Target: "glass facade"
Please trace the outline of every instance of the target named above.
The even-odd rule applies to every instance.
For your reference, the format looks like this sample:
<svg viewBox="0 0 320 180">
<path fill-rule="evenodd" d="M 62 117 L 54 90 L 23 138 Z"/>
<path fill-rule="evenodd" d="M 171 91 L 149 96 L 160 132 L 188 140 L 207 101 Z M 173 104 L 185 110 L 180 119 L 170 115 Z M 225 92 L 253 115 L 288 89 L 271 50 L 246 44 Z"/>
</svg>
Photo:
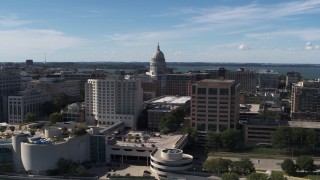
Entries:
<svg viewBox="0 0 320 180">
<path fill-rule="evenodd" d="M 0 164 L 7 163 L 13 162 L 12 161 L 12 150 L 11 150 L 8 148 L 0 148 Z"/>
<path fill-rule="evenodd" d="M 105 163 L 106 161 L 106 141 L 105 136 L 101 136 L 98 135 L 94 136 L 90 136 L 90 158 L 91 162 L 100 163 Z"/>
</svg>

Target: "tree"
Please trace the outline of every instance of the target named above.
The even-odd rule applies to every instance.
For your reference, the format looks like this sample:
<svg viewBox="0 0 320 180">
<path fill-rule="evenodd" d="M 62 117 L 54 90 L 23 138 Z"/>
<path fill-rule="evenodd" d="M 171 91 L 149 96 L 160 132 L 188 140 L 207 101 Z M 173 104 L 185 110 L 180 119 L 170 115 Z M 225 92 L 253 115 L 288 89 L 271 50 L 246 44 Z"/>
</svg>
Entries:
<svg viewBox="0 0 320 180">
<path fill-rule="evenodd" d="M 15 126 L 9 126 L 9 128 L 11 131 L 13 133 L 15 129 Z"/>
<path fill-rule="evenodd" d="M 231 172 L 232 172 L 236 173 L 240 175 L 247 175 L 255 171 L 254 165 L 250 160 L 249 158 L 243 158 L 239 161 L 233 161 L 235 162 L 231 163 L 231 167 L 230 165 Z"/>
<path fill-rule="evenodd" d="M 313 129 L 306 129 L 306 133 L 305 142 L 306 146 L 310 149 L 311 149 L 315 150 L 313 149 L 318 145 L 319 141 L 319 138 L 317 132 Z"/>
<path fill-rule="evenodd" d="M 44 102 L 41 107 L 41 113 L 42 111 L 44 115 L 49 115 L 55 112 L 58 112 L 59 110 L 59 108 L 51 101 L 46 101 L 48 102 Z"/>
<path fill-rule="evenodd" d="M 193 127 L 188 127 L 187 129 L 186 127 L 186 132 L 188 135 L 188 144 L 191 145 L 196 146 L 198 139 L 198 135 L 196 129 L 192 128 Z"/>
<path fill-rule="evenodd" d="M 296 146 L 302 148 L 300 147 L 304 147 L 305 144 L 306 130 L 302 128 L 298 127 L 294 127 L 294 129 L 293 127 L 291 131 L 292 133 L 291 135 L 292 139 L 292 143 L 291 141 L 292 146 Z"/>
<path fill-rule="evenodd" d="M 237 174 L 233 173 L 225 173 L 223 174 L 221 179 L 224 180 L 239 180 L 239 176 Z"/>
<path fill-rule="evenodd" d="M 58 161 L 57 166 L 58 164 L 58 170 L 60 174 L 65 174 L 69 173 L 69 172 L 74 164 L 72 161 L 73 160 L 67 160 L 63 158 L 60 158 Z"/>
<path fill-rule="evenodd" d="M 288 158 L 286 159 L 285 159 L 281 165 L 282 170 L 289 175 L 292 175 L 296 173 L 296 168 L 297 168 L 292 159 Z"/>
<path fill-rule="evenodd" d="M 32 122 L 36 121 L 36 115 L 34 113 L 28 112 L 25 116 L 25 121 L 28 122 Z"/>
<path fill-rule="evenodd" d="M 210 159 L 204 162 L 206 163 L 203 164 L 203 168 L 209 172 L 214 173 L 224 173 L 229 172 L 229 168 L 232 161 L 228 159 L 216 158 L 214 159 Z"/>
<path fill-rule="evenodd" d="M 86 176 L 88 174 L 87 170 L 83 165 L 79 165 L 76 169 L 76 175 L 82 176 Z"/>
<path fill-rule="evenodd" d="M 175 109 L 171 112 L 172 115 L 176 117 L 177 121 L 178 124 L 182 123 L 184 121 L 185 113 L 184 109 L 181 107 L 179 107 Z"/>
<path fill-rule="evenodd" d="M 278 127 L 276 131 L 272 133 L 272 138 L 271 136 L 272 143 L 275 147 L 282 148 L 289 147 L 293 148 L 292 147 L 294 143 L 292 139 L 292 129 L 290 127 L 280 126 L 282 127 Z"/>
<path fill-rule="evenodd" d="M 285 178 L 282 172 L 272 172 L 272 173 L 268 179 L 269 180 L 287 180 L 286 176 Z"/>
<path fill-rule="evenodd" d="M 319 139 L 317 134 L 315 130 L 302 128 L 298 127 L 291 128 L 289 127 L 279 127 L 272 135 L 272 142 L 275 147 L 282 148 L 292 148 L 290 149 L 297 148 L 304 148 L 313 149 L 318 145 Z"/>
<path fill-rule="evenodd" d="M 29 132 L 31 136 L 35 135 L 35 131 L 36 132 L 34 129 L 30 129 Z"/>
<path fill-rule="evenodd" d="M 311 156 L 303 155 L 304 156 L 299 156 L 296 161 L 298 169 L 301 170 L 309 172 L 313 172 L 316 168 L 315 163 L 314 165 L 314 160 Z"/>
<path fill-rule="evenodd" d="M 253 172 L 247 176 L 247 180 L 267 180 L 268 178 L 269 177 L 265 174 Z"/>
<path fill-rule="evenodd" d="M 236 150 L 240 145 L 241 140 L 241 136 L 239 131 L 232 129 L 228 129 L 224 131 L 223 131 L 221 135 L 222 143 L 222 147 L 226 149 Z"/>
<path fill-rule="evenodd" d="M 2 134 L 6 131 L 7 127 L 5 126 L 0 126 L 0 130 Z"/>
<path fill-rule="evenodd" d="M 61 93 L 57 95 L 53 98 L 53 104 L 60 109 L 64 108 L 63 107 L 67 105 L 67 96 L 63 93 Z"/>
<path fill-rule="evenodd" d="M 85 123 L 81 123 L 77 125 L 73 130 L 72 134 L 76 136 L 81 136 L 87 134 L 87 131 L 86 130 L 88 127 Z"/>
<path fill-rule="evenodd" d="M 206 147 L 210 150 L 214 150 L 222 148 L 222 140 L 221 133 L 217 133 L 212 131 L 208 131 L 206 135 L 207 142 L 206 143 Z"/>
<path fill-rule="evenodd" d="M 3 173 L 13 173 L 14 172 L 14 168 L 12 164 L 10 163 L 5 162 L 1 164 L 0 167 L 0 172 Z"/>
<path fill-rule="evenodd" d="M 53 125 L 54 124 L 57 122 L 61 122 L 63 120 L 63 116 L 59 113 L 55 112 L 57 113 L 52 113 L 50 116 L 50 121 Z"/>
<path fill-rule="evenodd" d="M 160 123 L 160 130 L 164 133 L 168 133 L 172 132 L 176 130 L 178 126 L 177 118 L 171 114 L 169 114 L 171 113 L 167 114 L 161 118 Z"/>
</svg>

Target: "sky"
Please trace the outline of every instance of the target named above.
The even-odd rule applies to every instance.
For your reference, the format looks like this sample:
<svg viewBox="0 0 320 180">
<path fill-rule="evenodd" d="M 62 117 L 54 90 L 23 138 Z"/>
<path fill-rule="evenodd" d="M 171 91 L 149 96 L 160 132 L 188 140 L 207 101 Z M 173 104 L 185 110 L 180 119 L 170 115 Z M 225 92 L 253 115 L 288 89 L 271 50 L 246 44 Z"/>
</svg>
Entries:
<svg viewBox="0 0 320 180">
<path fill-rule="evenodd" d="M 253 1 L 243 0 L 152 0 L 32 0 L 25 1 L 16 0 L 1 0 L 0 13 L 0 62 L 21 62 L 31 58 L 36 62 L 42 62 L 46 58 L 47 62 L 57 61 L 62 62 L 89 62 L 93 61 L 110 62 L 149 62 L 155 52 L 158 42 L 167 62 L 197 62 L 270 63 L 311 63 L 320 64 L 320 0 L 280 0 L 257 0 Z"/>
</svg>

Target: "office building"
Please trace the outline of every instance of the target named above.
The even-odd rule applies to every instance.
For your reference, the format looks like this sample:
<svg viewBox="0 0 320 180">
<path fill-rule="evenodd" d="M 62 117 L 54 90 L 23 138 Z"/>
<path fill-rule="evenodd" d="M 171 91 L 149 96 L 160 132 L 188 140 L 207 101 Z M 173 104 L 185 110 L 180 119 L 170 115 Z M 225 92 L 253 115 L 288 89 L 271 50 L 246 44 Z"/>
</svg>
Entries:
<svg viewBox="0 0 320 180">
<path fill-rule="evenodd" d="M 292 88 L 291 87 L 293 83 L 297 83 L 301 81 L 303 81 L 303 77 L 299 72 L 295 72 L 294 71 L 290 72 L 287 72 L 286 77 L 286 87 Z"/>
<path fill-rule="evenodd" d="M 144 102 L 145 106 L 148 110 L 148 128 L 153 129 L 159 129 L 159 126 L 161 118 L 167 114 L 174 111 L 175 110 L 180 107 L 184 109 L 188 109 L 190 106 L 190 96 L 160 96 L 162 97 L 155 98 Z"/>
<path fill-rule="evenodd" d="M 12 67 L 1 66 L 0 69 L 0 122 L 7 122 L 8 120 L 8 96 L 13 95 L 15 95 L 20 89 L 20 85 L 21 81 L 20 76 L 20 70 Z"/>
<path fill-rule="evenodd" d="M 210 75 L 207 73 L 186 73 L 182 74 L 171 74 L 159 75 L 157 78 L 156 93 L 156 97 L 161 96 L 168 95 L 189 96 L 191 95 L 191 85 L 199 81 L 204 79 L 208 79 Z"/>
<path fill-rule="evenodd" d="M 278 88 L 278 73 L 276 71 L 272 70 L 261 70 L 257 73 L 259 73 L 259 89 L 272 89 L 277 90 Z"/>
<path fill-rule="evenodd" d="M 205 73 L 209 73 L 211 79 L 224 79 L 235 80 L 235 84 L 239 84 L 240 92 L 250 92 L 255 93 L 257 84 L 258 76 L 256 72 L 250 69 L 240 68 L 239 68 L 235 71 L 230 71 L 224 68 L 220 68 L 216 69 L 209 69 L 205 70 Z"/>
<path fill-rule="evenodd" d="M 89 79 L 85 87 L 85 113 L 86 121 L 91 124 L 96 123 L 100 125 L 111 125 L 116 123 L 122 121 L 124 122 L 126 127 L 136 128 L 137 118 L 142 108 L 143 102 L 143 91 L 141 87 L 141 80 L 125 79 L 121 76 L 113 76 L 107 79 Z"/>
<path fill-rule="evenodd" d="M 191 126 L 195 128 L 198 132 L 203 133 L 209 131 L 219 132 L 223 131 L 227 129 L 235 129 L 238 121 L 239 113 L 239 84 L 236 84 L 234 80 L 220 80 L 206 79 L 196 83 L 192 85 L 191 104 Z"/>
<path fill-rule="evenodd" d="M 292 120 L 307 121 L 320 121 L 320 81 L 316 81 L 310 80 L 312 81 L 302 81 L 298 83 L 292 85 L 291 100 L 292 101 L 291 108 L 291 116 Z"/>
<path fill-rule="evenodd" d="M 73 80 L 65 81 L 62 77 L 58 76 L 56 77 L 49 77 L 41 78 L 38 80 L 33 80 L 29 82 L 26 83 L 26 88 L 29 89 L 38 89 L 48 93 L 50 98 L 50 99 L 62 93 L 69 97 L 70 99 L 72 98 L 75 100 L 79 100 L 80 96 L 80 84 L 78 80 Z"/>
<path fill-rule="evenodd" d="M 8 96 L 8 117 L 9 121 L 7 121 L 11 124 L 16 124 L 23 123 L 25 115 L 30 112 L 36 115 L 40 115 L 41 109 L 42 106 L 44 102 L 49 101 L 49 97 L 48 93 L 38 90 L 32 89 L 30 90 L 24 91 L 20 91 L 17 95 L 13 96 Z"/>
</svg>

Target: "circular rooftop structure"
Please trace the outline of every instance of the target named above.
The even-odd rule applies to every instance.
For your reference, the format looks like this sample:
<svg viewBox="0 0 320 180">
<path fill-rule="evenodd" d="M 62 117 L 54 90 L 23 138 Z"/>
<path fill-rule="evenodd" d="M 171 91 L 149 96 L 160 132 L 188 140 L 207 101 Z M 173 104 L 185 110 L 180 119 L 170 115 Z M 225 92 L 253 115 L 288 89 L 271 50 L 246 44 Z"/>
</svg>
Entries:
<svg viewBox="0 0 320 180">
<path fill-rule="evenodd" d="M 150 167 L 153 172 L 162 177 L 166 177 L 168 173 L 177 173 L 185 171 L 193 167 L 193 156 L 186 154 L 183 153 L 183 151 L 184 150 L 172 148 L 174 149 L 167 149 L 159 150 L 157 149 L 152 152 L 150 156 L 151 156 L 151 160 Z"/>
<path fill-rule="evenodd" d="M 180 149 L 165 149 L 161 151 L 161 157 L 168 160 L 179 160 L 183 158 L 183 151 Z"/>
</svg>

